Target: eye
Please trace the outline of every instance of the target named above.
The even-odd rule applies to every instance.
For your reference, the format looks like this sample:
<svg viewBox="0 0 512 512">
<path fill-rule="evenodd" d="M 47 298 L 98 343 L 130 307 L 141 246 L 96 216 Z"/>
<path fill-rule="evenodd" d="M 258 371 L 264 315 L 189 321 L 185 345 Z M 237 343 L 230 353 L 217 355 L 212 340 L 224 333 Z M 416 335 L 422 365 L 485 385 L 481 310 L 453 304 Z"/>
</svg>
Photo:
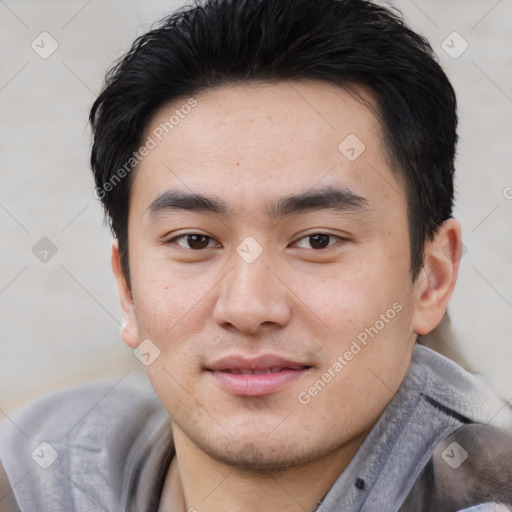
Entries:
<svg viewBox="0 0 512 512">
<path fill-rule="evenodd" d="M 324 249 L 331 247 L 338 240 L 343 241 L 347 239 L 335 235 L 320 233 L 314 233 L 301 238 L 295 244 L 301 248 Z M 332 244 L 332 239 L 335 239 Z"/>
<path fill-rule="evenodd" d="M 201 234 L 197 233 L 191 233 L 189 234 L 183 234 L 173 238 L 167 241 L 166 243 L 169 244 L 175 243 L 179 246 L 185 249 L 199 250 L 208 248 L 216 246 L 209 243 L 214 242 L 214 239 L 206 235 Z"/>
</svg>

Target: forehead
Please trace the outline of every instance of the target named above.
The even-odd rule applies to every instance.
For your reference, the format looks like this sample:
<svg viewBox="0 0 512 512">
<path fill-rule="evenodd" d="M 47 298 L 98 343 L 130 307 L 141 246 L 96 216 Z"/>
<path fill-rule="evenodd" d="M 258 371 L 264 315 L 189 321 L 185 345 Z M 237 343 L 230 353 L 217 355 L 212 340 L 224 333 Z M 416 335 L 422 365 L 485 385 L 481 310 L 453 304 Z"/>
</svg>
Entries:
<svg viewBox="0 0 512 512">
<path fill-rule="evenodd" d="M 152 148 L 139 164 L 135 172 L 130 201 L 132 207 L 146 208 L 164 189 L 173 188 L 197 192 L 210 192 L 241 208 L 250 204 L 277 196 L 303 192 L 318 186 L 346 186 L 362 197 L 373 196 L 374 203 L 384 200 L 400 201 L 403 196 L 388 163 L 382 140 L 381 126 L 368 104 L 373 104 L 371 96 L 362 89 L 354 93 L 325 82 L 284 82 L 273 84 L 252 83 L 244 85 L 220 87 L 199 93 L 192 98 L 183 98 L 160 107 L 146 128 L 142 143 L 152 140 Z"/>
</svg>

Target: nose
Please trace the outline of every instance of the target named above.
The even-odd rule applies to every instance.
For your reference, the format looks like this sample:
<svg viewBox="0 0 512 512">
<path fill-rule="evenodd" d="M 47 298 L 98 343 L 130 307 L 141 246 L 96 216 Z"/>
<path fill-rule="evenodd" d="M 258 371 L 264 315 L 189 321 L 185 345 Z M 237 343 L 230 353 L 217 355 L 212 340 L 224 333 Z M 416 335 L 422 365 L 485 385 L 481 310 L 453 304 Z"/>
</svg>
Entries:
<svg viewBox="0 0 512 512">
<path fill-rule="evenodd" d="M 291 302 L 288 288 L 279 277 L 279 273 L 268 266 L 269 260 L 262 254 L 256 261 L 248 262 L 235 253 L 232 258 L 232 265 L 231 270 L 221 282 L 218 296 L 213 315 L 216 322 L 222 327 L 236 330 L 251 335 L 261 334 L 286 325 L 291 317 Z"/>
</svg>

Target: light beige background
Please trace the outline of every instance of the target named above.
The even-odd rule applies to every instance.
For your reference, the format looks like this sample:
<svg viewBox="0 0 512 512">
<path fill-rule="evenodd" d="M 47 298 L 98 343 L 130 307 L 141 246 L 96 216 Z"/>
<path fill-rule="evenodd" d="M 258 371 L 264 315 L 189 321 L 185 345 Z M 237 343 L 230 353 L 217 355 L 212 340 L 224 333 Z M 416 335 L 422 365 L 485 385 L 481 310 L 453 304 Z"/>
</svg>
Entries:
<svg viewBox="0 0 512 512">
<path fill-rule="evenodd" d="M 26 401 L 51 389 L 101 376 L 142 370 L 130 350 L 123 345 L 119 336 L 120 311 L 109 263 L 111 236 L 102 222 L 102 210 L 92 194 L 93 182 L 88 167 L 89 133 L 87 123 L 88 110 L 100 88 L 108 65 L 126 50 L 134 38 L 178 4 L 172 1 L 69 0 L 0 0 L 0 227 L 1 231 L 0 294 L 1 349 L 0 362 L 0 420 Z M 452 317 L 463 352 L 505 398 L 512 400 L 512 187 L 512 98 L 512 2 L 508 0 L 401 0 L 393 3 L 403 11 L 409 24 L 429 39 L 459 94 L 460 122 L 456 216 L 462 224 L 467 252 L 463 257 L 458 286 L 451 302 Z M 44 60 L 30 46 L 43 30 L 49 33 L 60 46 L 51 56 Z M 42 237 L 50 238 L 59 252 L 45 264 L 38 260 L 31 249 Z M 452 34 L 456 30 L 470 46 L 458 59 L 450 57 L 440 46 L 444 40 L 457 52 L 465 42 Z"/>
</svg>

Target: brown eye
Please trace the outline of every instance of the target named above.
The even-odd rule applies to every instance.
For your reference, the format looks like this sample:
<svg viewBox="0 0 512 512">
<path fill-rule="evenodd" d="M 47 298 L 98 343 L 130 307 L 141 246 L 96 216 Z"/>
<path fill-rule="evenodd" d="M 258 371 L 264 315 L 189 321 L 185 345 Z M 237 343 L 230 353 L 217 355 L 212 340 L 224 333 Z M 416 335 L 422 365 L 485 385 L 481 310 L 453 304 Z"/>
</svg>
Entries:
<svg viewBox="0 0 512 512">
<path fill-rule="evenodd" d="M 302 248 L 319 250 L 326 249 L 330 247 L 336 243 L 336 241 L 345 241 L 342 237 L 334 235 L 322 233 L 315 233 L 310 235 L 306 235 L 296 242 L 297 246 Z"/>
<path fill-rule="evenodd" d="M 175 243 L 181 247 L 185 249 L 199 250 L 208 248 L 213 240 L 211 237 L 205 235 L 199 234 L 185 234 L 176 237 L 172 239 L 167 242 L 169 244 Z"/>
<path fill-rule="evenodd" d="M 331 236 L 330 235 L 322 234 L 316 234 L 309 236 L 309 238 L 311 247 L 315 249 L 322 249 L 328 247 Z"/>
<path fill-rule="evenodd" d="M 188 235 L 187 237 L 187 241 L 191 249 L 203 249 L 207 247 L 209 241 L 209 237 L 202 235 Z"/>
</svg>

